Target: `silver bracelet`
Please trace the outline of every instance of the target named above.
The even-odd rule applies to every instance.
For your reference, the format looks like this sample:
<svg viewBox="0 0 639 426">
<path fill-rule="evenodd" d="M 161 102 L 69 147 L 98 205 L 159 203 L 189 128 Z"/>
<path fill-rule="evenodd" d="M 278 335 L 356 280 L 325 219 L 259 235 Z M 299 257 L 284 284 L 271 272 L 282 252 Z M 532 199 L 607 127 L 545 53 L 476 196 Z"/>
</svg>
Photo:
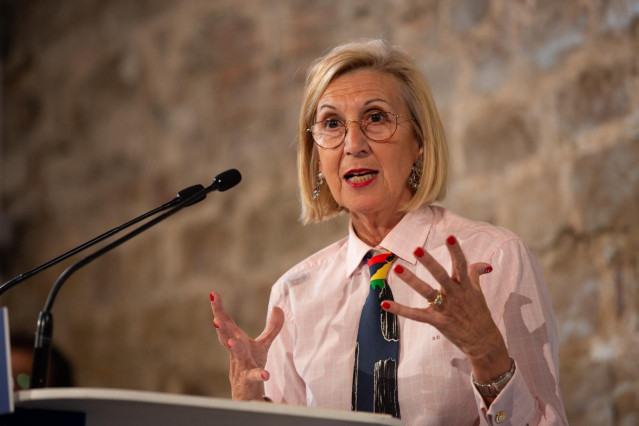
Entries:
<svg viewBox="0 0 639 426">
<path fill-rule="evenodd" d="M 500 392 L 508 383 L 514 374 L 516 369 L 514 360 L 511 357 L 511 367 L 509 371 L 492 382 L 486 384 L 477 382 L 473 376 L 471 375 L 473 383 L 483 397 L 496 397 Z"/>
</svg>

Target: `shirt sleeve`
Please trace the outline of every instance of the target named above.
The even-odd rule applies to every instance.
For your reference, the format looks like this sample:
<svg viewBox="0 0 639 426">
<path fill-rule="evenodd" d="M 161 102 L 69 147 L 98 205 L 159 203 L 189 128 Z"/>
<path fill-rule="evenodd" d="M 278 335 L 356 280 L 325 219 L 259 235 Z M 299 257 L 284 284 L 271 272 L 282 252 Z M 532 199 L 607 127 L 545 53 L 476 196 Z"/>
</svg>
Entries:
<svg viewBox="0 0 639 426">
<path fill-rule="evenodd" d="M 282 291 L 283 284 L 280 280 L 273 286 L 269 302 L 269 313 L 275 305 L 283 310 L 285 319 L 281 332 L 274 340 L 268 353 L 265 369 L 269 372 L 270 376 L 269 380 L 265 382 L 265 394 L 275 402 L 296 405 L 307 405 L 305 383 L 297 372 L 293 358 L 295 337 L 295 326 L 288 297 Z"/>
<path fill-rule="evenodd" d="M 505 242 L 491 257 L 489 262 L 493 267 L 493 273 L 482 277 L 482 290 L 492 295 L 487 300 L 494 318 L 504 338 L 511 357 L 515 360 L 516 370 L 511 380 L 488 408 L 482 397 L 475 388 L 475 398 L 480 414 L 481 425 L 568 425 L 558 383 L 558 345 L 557 326 L 552 309 L 549 291 L 545 283 L 539 266 L 529 250 L 521 240 L 514 239 Z"/>
</svg>

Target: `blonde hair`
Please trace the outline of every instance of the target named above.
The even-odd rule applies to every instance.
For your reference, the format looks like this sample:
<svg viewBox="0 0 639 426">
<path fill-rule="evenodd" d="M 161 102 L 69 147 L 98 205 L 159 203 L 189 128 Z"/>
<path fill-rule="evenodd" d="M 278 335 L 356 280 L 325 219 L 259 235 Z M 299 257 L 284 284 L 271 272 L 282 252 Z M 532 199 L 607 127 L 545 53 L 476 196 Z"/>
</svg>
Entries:
<svg viewBox="0 0 639 426">
<path fill-rule="evenodd" d="M 318 166 L 317 148 L 308 129 L 314 122 L 320 97 L 331 82 L 339 76 L 354 70 L 369 70 L 387 73 L 396 77 L 402 89 L 401 96 L 413 118 L 413 128 L 420 145 L 423 149 L 421 161 L 422 169 L 421 181 L 411 200 L 405 207 L 405 211 L 412 211 L 424 204 L 444 199 L 446 191 L 448 160 L 448 150 L 444 130 L 427 82 L 412 59 L 404 51 L 381 40 L 367 40 L 348 43 L 336 47 L 326 55 L 316 60 L 307 73 L 304 96 L 300 114 L 298 130 L 298 173 L 302 208 L 301 220 L 304 224 L 323 221 L 346 209 L 337 203 L 327 188 L 323 189 L 317 199 L 312 199 L 313 189 L 317 184 Z"/>
</svg>

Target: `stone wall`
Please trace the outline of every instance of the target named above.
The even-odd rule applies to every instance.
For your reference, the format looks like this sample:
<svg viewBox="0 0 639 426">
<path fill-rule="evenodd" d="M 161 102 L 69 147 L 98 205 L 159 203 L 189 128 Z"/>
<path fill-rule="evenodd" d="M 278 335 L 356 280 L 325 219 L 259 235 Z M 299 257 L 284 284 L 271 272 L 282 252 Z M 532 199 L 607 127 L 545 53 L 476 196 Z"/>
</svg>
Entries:
<svg viewBox="0 0 639 426">
<path fill-rule="evenodd" d="M 240 185 L 228 192 L 215 194 L 82 269 L 65 284 L 55 304 L 55 342 L 74 363 L 78 386 L 123 388 L 229 397 L 227 355 L 216 341 L 207 297 L 211 289 L 221 293 L 228 309 L 250 334 L 257 335 L 263 326 L 270 285 L 290 266 L 346 233 L 346 218 L 307 227 L 299 225 L 294 140 L 305 70 L 313 59 L 338 43 L 362 37 L 382 37 L 407 49 L 428 77 L 450 138 L 452 162 L 450 194 L 444 205 L 465 216 L 511 228 L 528 242 L 544 269 L 560 328 L 561 389 L 572 425 L 635 425 L 639 420 L 639 4 L 638 0 L 588 0 L 306 1 L 90 0 L 82 1 L 2 1 L 2 136 L 0 160 L 0 273 L 3 282 L 96 235 L 171 199 L 179 189 L 197 183 L 208 184 L 218 172 L 235 166 L 244 174 Z M 12 329 L 31 333 L 50 287 L 65 266 L 59 265 L 6 293 L 1 303 L 9 307 Z"/>
</svg>

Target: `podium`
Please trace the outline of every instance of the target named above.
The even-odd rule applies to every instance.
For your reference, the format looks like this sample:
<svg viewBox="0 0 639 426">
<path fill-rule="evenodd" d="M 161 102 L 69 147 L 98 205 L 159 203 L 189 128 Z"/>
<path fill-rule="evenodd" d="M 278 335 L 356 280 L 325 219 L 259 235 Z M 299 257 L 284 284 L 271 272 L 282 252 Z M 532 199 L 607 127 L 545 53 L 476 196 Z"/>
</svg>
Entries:
<svg viewBox="0 0 639 426">
<path fill-rule="evenodd" d="M 88 388 L 46 388 L 15 392 L 16 413 L 0 416 L 0 425 L 27 424 L 55 424 L 97 426 L 182 425 L 205 425 L 224 426 L 228 425 L 301 426 L 368 426 L 380 425 L 399 426 L 404 425 L 400 420 L 384 415 L 260 402 L 235 401 L 226 399 L 190 396 L 140 391 Z"/>
</svg>

